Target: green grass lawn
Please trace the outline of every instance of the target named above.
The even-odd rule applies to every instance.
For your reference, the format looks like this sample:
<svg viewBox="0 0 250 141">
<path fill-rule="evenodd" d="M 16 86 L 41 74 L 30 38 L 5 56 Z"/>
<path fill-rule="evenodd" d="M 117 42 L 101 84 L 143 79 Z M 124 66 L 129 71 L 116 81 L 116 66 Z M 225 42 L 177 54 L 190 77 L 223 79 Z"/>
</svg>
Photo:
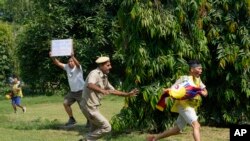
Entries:
<svg viewBox="0 0 250 141">
<path fill-rule="evenodd" d="M 77 123 L 75 127 L 70 129 L 66 129 L 62 128 L 62 127 L 68 119 L 67 115 L 62 104 L 63 97 L 59 96 L 49 96 L 27 97 L 22 98 L 22 104 L 27 107 L 27 112 L 23 113 L 19 108 L 17 114 L 14 113 L 9 100 L 5 100 L 2 95 L 0 98 L 0 140 L 3 141 L 77 141 L 85 135 L 86 131 L 85 126 L 86 121 L 76 102 L 73 106 L 73 110 Z M 102 104 L 100 111 L 110 120 L 114 115 L 118 113 L 124 104 L 124 98 L 120 97 L 112 96 L 108 96 L 103 99 Z M 202 126 L 201 131 L 202 141 L 229 141 L 229 129 L 225 128 L 219 128 Z M 134 132 L 130 134 L 123 134 L 115 137 L 109 136 L 100 140 L 121 141 L 144 141 L 147 135 L 138 132 Z M 192 135 L 191 128 L 188 126 L 183 134 L 163 139 L 165 141 L 192 141 Z"/>
</svg>

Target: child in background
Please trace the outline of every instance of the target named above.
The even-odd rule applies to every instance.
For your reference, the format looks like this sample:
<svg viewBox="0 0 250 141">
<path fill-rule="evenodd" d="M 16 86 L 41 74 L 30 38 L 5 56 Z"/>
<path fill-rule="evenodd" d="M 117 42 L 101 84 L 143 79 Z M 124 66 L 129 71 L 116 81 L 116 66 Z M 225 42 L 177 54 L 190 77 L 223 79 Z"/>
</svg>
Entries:
<svg viewBox="0 0 250 141">
<path fill-rule="evenodd" d="M 13 78 L 13 82 L 12 91 L 13 95 L 11 99 L 13 108 L 15 113 L 17 112 L 17 107 L 20 107 L 24 113 L 25 111 L 26 113 L 26 107 L 22 106 L 21 105 L 21 98 L 23 97 L 22 90 L 19 79 L 17 76 L 14 76 Z"/>
</svg>

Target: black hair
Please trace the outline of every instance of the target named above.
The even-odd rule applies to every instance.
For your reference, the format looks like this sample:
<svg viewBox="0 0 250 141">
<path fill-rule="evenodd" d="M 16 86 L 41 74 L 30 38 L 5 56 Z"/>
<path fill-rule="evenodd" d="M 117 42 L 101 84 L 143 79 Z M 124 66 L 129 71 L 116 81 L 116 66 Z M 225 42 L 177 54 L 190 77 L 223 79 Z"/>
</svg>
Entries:
<svg viewBox="0 0 250 141">
<path fill-rule="evenodd" d="M 190 60 L 188 63 L 188 64 L 190 68 L 193 67 L 198 66 L 196 65 L 201 65 L 201 63 L 197 60 Z"/>
<path fill-rule="evenodd" d="M 15 74 L 14 73 L 13 78 L 17 78 L 18 81 L 19 79 L 19 77 Z"/>
</svg>

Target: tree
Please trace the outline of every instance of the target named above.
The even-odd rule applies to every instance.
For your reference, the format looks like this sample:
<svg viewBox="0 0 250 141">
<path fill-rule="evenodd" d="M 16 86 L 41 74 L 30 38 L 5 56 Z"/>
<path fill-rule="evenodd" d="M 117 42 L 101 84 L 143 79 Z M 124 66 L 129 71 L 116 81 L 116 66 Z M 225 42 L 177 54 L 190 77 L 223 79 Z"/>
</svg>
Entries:
<svg viewBox="0 0 250 141">
<path fill-rule="evenodd" d="M 12 23 L 22 24 L 26 21 L 31 17 L 32 17 L 33 9 L 32 4 L 32 0 L 1 0 L 0 2 L 0 6 L 1 18 L 4 22 L 5 21 Z"/>
<path fill-rule="evenodd" d="M 200 17 L 197 13 L 198 13 L 203 2 L 195 1 L 152 1 L 148 0 L 144 1 L 136 1 L 131 0 L 121 2 L 121 6 L 118 14 L 118 18 L 122 31 L 119 39 L 117 42 L 117 46 L 119 50 L 117 57 L 124 63 L 126 74 L 125 87 L 130 87 L 135 84 L 142 89 L 141 90 L 142 95 L 139 96 L 134 99 L 128 99 L 127 101 L 128 107 L 123 109 L 120 115 L 113 119 L 113 126 L 118 128 L 118 130 L 133 129 L 155 130 L 159 131 L 172 124 L 173 120 L 174 114 L 167 111 L 163 113 L 155 111 L 155 106 L 163 87 L 169 87 L 177 78 L 188 70 L 186 60 L 191 59 L 198 59 L 205 64 L 210 64 L 205 60 L 210 60 L 209 50 L 207 47 L 207 38 L 205 37 L 205 33 L 199 26 L 198 22 Z"/>
<path fill-rule="evenodd" d="M 240 124 L 245 122 L 249 122 L 250 112 L 249 113 L 250 81 L 250 43 L 249 29 L 250 25 L 250 2 L 238 0 L 234 1 L 228 0 L 222 1 L 208 1 L 205 6 L 207 14 L 203 18 L 203 28 L 206 33 L 206 36 L 208 40 L 208 45 L 212 58 L 212 65 L 208 66 L 208 69 L 212 71 L 206 75 L 209 88 L 210 98 L 204 102 L 204 107 L 206 110 L 204 117 L 211 117 L 206 120 L 215 124 Z M 216 109 L 210 106 L 216 104 Z"/>
<path fill-rule="evenodd" d="M 95 2 L 86 0 L 80 1 L 71 0 L 69 1 L 62 0 L 58 1 L 44 0 L 45 1 L 32 0 L 33 6 L 33 17 L 24 25 L 22 30 L 18 36 L 18 40 L 19 50 L 18 55 L 20 60 L 21 74 L 26 83 L 31 85 L 32 89 L 41 91 L 42 92 L 50 91 L 54 89 L 54 87 L 61 89 L 67 89 L 66 85 L 67 85 L 66 77 L 64 73 L 53 65 L 52 62 L 48 56 L 50 49 L 50 43 L 52 39 L 72 38 L 74 42 L 74 49 L 77 57 L 81 63 L 84 70 L 85 74 L 94 67 L 96 67 L 94 61 L 96 57 L 103 54 L 110 55 L 113 51 L 113 40 L 116 36 L 116 31 L 111 29 L 114 24 L 113 17 L 116 10 L 111 7 L 116 6 L 108 1 L 95 1 Z M 66 58 L 60 58 L 65 61 L 66 61 Z"/>
<path fill-rule="evenodd" d="M 120 8 L 118 14 L 119 25 L 121 26 L 120 38 L 117 41 L 117 54 L 114 56 L 124 64 L 126 77 L 124 85 L 126 87 L 136 84 L 141 90 L 142 94 L 134 99 L 127 99 L 127 106 L 122 110 L 120 114 L 113 118 L 112 123 L 115 130 L 120 131 L 128 129 L 136 129 L 160 131 L 173 123 L 173 118 L 176 114 L 170 113 L 169 109 L 162 113 L 156 111 L 155 106 L 163 87 L 169 87 L 180 75 L 184 74 L 187 69 L 186 61 L 190 59 L 197 59 L 201 61 L 205 71 L 202 78 L 207 86 L 209 93 L 209 98 L 205 99 L 203 105 L 199 110 L 203 119 L 207 123 L 213 123 L 222 125 L 235 124 L 244 121 L 249 121 L 249 59 L 249 2 L 245 1 L 233 1 L 227 0 L 223 1 L 211 0 L 194 0 L 188 1 L 178 0 L 174 1 L 146 0 L 139 1 L 131 0 L 121 1 Z M 170 108 L 171 106 L 171 101 L 167 101 Z M 232 103 L 229 107 L 228 102 Z"/>
<path fill-rule="evenodd" d="M 0 22 L 0 56 L 0 80 L 1 82 L 5 80 L 14 70 L 14 66 L 13 55 L 14 54 L 13 50 L 13 40 L 12 27 L 10 26 L 6 23 Z"/>
<path fill-rule="evenodd" d="M 6 85 L 8 81 L 7 81 L 9 76 L 14 72 L 15 72 L 15 64 L 14 59 L 15 57 L 13 56 L 14 52 L 14 43 L 12 31 L 12 26 L 8 25 L 8 23 L 5 23 L 0 21 L 0 59 L 0 93 L 3 94 L 7 93 L 9 90 L 10 89 L 8 85 Z"/>
</svg>

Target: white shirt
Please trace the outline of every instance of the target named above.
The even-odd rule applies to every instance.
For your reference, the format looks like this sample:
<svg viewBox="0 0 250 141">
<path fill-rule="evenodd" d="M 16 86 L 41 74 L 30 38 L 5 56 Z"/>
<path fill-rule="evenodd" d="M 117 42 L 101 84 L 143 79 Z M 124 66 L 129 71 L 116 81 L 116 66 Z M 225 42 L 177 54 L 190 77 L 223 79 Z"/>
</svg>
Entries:
<svg viewBox="0 0 250 141">
<path fill-rule="evenodd" d="M 76 92 L 82 90 L 83 90 L 84 85 L 85 83 L 83 77 L 83 73 L 81 65 L 79 68 L 75 66 L 74 68 L 70 68 L 68 64 L 65 64 L 64 67 L 65 72 L 66 70 L 69 85 L 70 87 L 71 92 Z"/>
<path fill-rule="evenodd" d="M 183 86 L 188 85 L 194 86 L 197 87 L 197 84 L 195 84 L 191 76 L 183 75 L 185 76 L 181 76 L 175 83 L 176 84 L 174 84 L 170 87 L 173 88 L 177 87 L 177 85 Z M 198 88 L 199 87 L 201 89 L 207 88 L 206 87 L 200 79 L 201 78 L 197 78 L 199 82 Z"/>
</svg>

